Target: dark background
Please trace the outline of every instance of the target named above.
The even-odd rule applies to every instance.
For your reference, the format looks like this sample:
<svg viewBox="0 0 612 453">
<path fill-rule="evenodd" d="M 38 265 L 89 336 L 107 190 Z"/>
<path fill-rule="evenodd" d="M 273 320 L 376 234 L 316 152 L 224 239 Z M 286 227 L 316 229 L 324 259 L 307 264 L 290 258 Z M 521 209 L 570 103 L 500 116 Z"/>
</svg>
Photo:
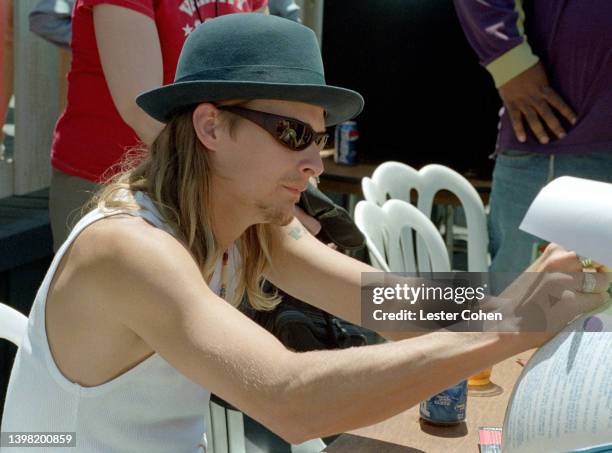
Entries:
<svg viewBox="0 0 612 453">
<path fill-rule="evenodd" d="M 497 131 L 498 113 L 501 103 L 491 77 L 479 64 L 477 57 L 465 37 L 455 12 L 452 0 L 331 0 L 325 2 L 322 47 L 327 83 L 354 89 L 365 97 L 365 109 L 356 119 L 360 135 L 358 144 L 359 160 L 369 162 L 399 160 L 417 168 L 429 162 L 447 165 L 467 175 L 490 179 L 494 162 L 487 157 L 494 151 Z"/>
</svg>

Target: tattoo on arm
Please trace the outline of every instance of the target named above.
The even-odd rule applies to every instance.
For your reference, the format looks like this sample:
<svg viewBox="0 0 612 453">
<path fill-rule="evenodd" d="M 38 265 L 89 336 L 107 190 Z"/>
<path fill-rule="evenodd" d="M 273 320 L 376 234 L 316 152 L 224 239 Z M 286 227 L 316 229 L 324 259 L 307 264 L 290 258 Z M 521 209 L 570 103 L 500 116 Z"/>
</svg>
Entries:
<svg viewBox="0 0 612 453">
<path fill-rule="evenodd" d="M 295 226 L 291 228 L 288 233 L 294 240 L 299 240 L 303 235 L 303 229 L 299 226 Z"/>
</svg>

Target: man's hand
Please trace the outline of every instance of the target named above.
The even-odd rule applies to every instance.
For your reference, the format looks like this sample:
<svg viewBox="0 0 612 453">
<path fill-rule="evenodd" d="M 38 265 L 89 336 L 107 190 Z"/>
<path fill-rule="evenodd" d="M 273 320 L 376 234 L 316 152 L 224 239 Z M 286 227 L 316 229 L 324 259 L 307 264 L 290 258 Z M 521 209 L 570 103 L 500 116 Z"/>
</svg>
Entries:
<svg viewBox="0 0 612 453">
<path fill-rule="evenodd" d="M 566 135 L 565 131 L 556 115 L 551 108 L 551 105 L 573 125 L 576 121 L 576 115 L 560 96 L 549 86 L 546 74 L 541 63 L 538 63 L 507 82 L 499 88 L 499 93 L 509 114 L 516 137 L 521 143 L 527 139 L 523 121 L 524 116 L 529 126 L 542 145 L 548 143 L 550 139 L 541 121 L 542 119 L 547 127 L 560 139 Z"/>
<path fill-rule="evenodd" d="M 485 330 L 512 332 L 520 332 L 530 347 L 540 346 L 550 339 L 576 317 L 600 307 L 608 298 L 607 290 L 610 283 L 610 275 L 603 272 L 592 272 L 593 286 L 585 293 L 585 278 L 582 267 L 575 253 L 564 249 L 559 245 L 551 243 L 540 257 L 530 267 L 505 289 L 499 297 L 491 297 L 484 306 L 487 311 L 503 313 L 503 321 L 498 324 L 493 322 L 485 326 Z"/>
<path fill-rule="evenodd" d="M 540 257 L 526 269 L 526 272 L 580 272 L 583 270 L 578 256 L 575 252 L 567 250 L 555 243 L 551 243 L 546 246 L 544 251 Z"/>
</svg>

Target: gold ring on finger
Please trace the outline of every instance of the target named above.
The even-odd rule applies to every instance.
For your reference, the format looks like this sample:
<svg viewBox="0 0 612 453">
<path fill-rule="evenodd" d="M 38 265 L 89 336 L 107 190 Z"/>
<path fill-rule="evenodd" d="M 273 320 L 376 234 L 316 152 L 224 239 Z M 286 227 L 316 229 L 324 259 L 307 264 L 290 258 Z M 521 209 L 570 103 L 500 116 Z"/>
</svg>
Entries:
<svg viewBox="0 0 612 453">
<path fill-rule="evenodd" d="M 592 268 L 593 267 L 593 263 L 592 259 L 586 257 L 578 256 L 578 259 L 581 266 L 584 269 Z"/>
</svg>

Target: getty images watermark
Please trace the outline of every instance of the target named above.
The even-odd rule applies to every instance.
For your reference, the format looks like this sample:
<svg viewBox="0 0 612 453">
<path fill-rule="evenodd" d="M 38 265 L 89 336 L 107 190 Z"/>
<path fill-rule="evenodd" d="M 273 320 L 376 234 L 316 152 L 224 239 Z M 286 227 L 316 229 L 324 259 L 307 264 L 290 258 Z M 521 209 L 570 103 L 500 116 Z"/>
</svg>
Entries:
<svg viewBox="0 0 612 453">
<path fill-rule="evenodd" d="M 542 332 L 551 329 L 556 330 L 560 319 L 567 319 L 567 313 L 563 313 L 566 308 L 571 309 L 577 304 L 586 303 L 584 297 L 584 278 L 582 273 L 560 275 L 543 273 L 479 273 L 469 272 L 429 273 L 377 273 L 362 273 L 361 305 L 363 326 L 376 331 L 399 331 L 428 332 L 442 329 L 467 332 L 500 331 L 525 331 Z M 601 326 L 601 330 L 610 330 L 608 323 L 596 323 L 597 319 L 590 319 L 589 330 Z"/>
<path fill-rule="evenodd" d="M 394 321 L 402 320 L 417 321 L 455 321 L 462 320 L 466 321 L 503 320 L 502 313 L 488 313 L 482 310 L 474 311 L 470 309 L 464 309 L 460 311 L 444 309 L 436 310 L 431 310 L 431 302 L 444 302 L 462 305 L 474 302 L 482 302 L 487 297 L 487 283 L 475 287 L 467 286 L 435 286 L 434 281 L 415 286 L 405 283 L 396 283 L 390 286 L 372 286 L 372 303 L 378 305 L 392 301 L 399 301 L 412 308 L 389 311 L 382 308 L 374 309 L 372 315 L 374 320 L 381 321 L 389 320 Z M 418 302 L 418 306 L 428 304 L 426 308 L 413 308 Z M 448 285 L 448 281 L 443 284 Z"/>
</svg>

